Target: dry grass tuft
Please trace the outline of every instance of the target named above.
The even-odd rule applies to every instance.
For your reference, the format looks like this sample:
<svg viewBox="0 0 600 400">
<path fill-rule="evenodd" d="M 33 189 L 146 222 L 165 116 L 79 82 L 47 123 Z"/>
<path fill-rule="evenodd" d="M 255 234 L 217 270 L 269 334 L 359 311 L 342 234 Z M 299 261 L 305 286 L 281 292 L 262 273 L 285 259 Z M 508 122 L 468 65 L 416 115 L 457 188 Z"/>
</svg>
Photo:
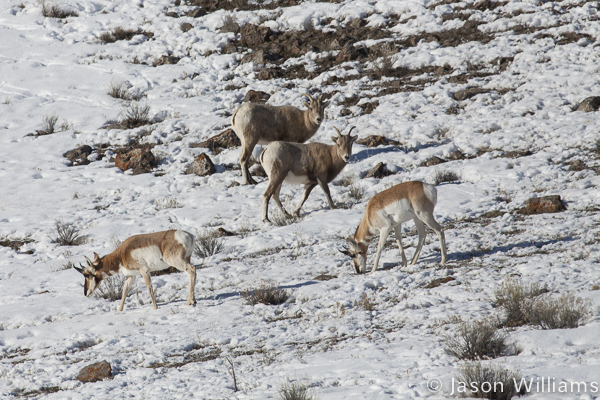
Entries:
<svg viewBox="0 0 600 400">
<path fill-rule="evenodd" d="M 312 390 L 310 390 L 308 386 L 303 384 L 299 382 L 285 382 L 279 387 L 278 392 L 278 398 L 281 400 L 317 400 L 317 397 Z"/>
<path fill-rule="evenodd" d="M 122 113 L 123 118 L 120 122 L 120 125 L 125 129 L 131 129 L 146 125 L 151 125 L 150 111 L 150 107 L 147 105 L 142 105 L 132 101 L 129 105 L 123 106 Z"/>
<path fill-rule="evenodd" d="M 286 290 L 282 289 L 272 281 L 263 280 L 257 287 L 251 288 L 245 291 L 241 292 L 241 296 L 246 300 L 247 304 L 252 305 L 260 304 L 271 305 L 278 305 L 284 303 L 289 298 L 289 294 Z"/>
<path fill-rule="evenodd" d="M 455 182 L 460 180 L 460 175 L 453 171 L 441 171 L 437 170 L 435 176 L 434 181 L 434 185 L 436 186 L 442 183 L 449 182 Z"/>
<path fill-rule="evenodd" d="M 42 9 L 42 16 L 52 18 L 63 19 L 69 17 L 77 17 L 78 13 L 74 11 L 61 9 L 58 5 L 51 3 L 46 3 L 45 0 L 40 0 L 39 3 Z"/>
<path fill-rule="evenodd" d="M 360 300 L 355 300 L 354 302 L 354 306 L 359 309 L 361 309 L 365 311 L 371 311 L 375 310 L 375 303 L 368 297 L 366 293 L 362 293 Z"/>
</svg>

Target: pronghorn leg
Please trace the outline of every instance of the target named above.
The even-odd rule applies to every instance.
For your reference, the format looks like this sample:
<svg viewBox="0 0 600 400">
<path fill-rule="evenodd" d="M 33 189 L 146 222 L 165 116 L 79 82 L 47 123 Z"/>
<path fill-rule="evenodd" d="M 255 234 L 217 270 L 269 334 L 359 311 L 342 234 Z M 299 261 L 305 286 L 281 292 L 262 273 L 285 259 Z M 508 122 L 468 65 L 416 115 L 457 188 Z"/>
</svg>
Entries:
<svg viewBox="0 0 600 400">
<path fill-rule="evenodd" d="M 411 262 L 411 266 L 412 265 L 416 264 L 423 246 L 424 244 L 425 239 L 426 235 L 425 226 L 421 220 L 415 217 L 413 220 L 414 220 L 418 232 L 419 240 L 418 238 L 418 243 L 414 256 Z"/>
<path fill-rule="evenodd" d="M 128 276 L 123 287 L 122 297 L 118 311 L 122 311 L 124 306 L 125 301 L 131 284 L 135 277 L 135 275 L 131 276 Z"/>
<path fill-rule="evenodd" d="M 316 186 L 316 184 L 313 184 L 309 183 L 304 185 L 304 191 L 302 199 L 297 208 L 295 209 L 294 214 L 299 217 L 301 208 L 307 199 L 311 192 Z"/>
<path fill-rule="evenodd" d="M 256 143 L 248 143 L 244 142 L 242 145 L 242 150 L 240 154 L 240 162 L 243 180 L 244 185 L 254 184 L 258 183 L 252 178 L 248 168 L 247 163 L 251 156 Z"/>
<path fill-rule="evenodd" d="M 445 237 L 443 229 L 435 220 L 432 214 L 423 213 L 421 216 L 424 223 L 437 233 L 438 237 L 439 237 L 441 249 L 442 257 L 440 264 L 443 265 L 447 262 L 447 251 L 445 241 Z"/>
<path fill-rule="evenodd" d="M 317 180 L 320 186 L 325 193 L 331 209 L 335 209 L 336 208 L 332 200 L 328 186 L 326 180 L 324 180 L 317 178 Z"/>
<path fill-rule="evenodd" d="M 273 198 L 276 204 L 283 214 L 287 217 L 291 217 L 291 216 L 285 209 L 282 205 L 279 197 L 282 186 L 282 184 L 280 184 L 275 190 L 273 194 Z"/>
<path fill-rule="evenodd" d="M 153 290 L 149 273 L 146 269 L 140 269 L 140 272 L 143 277 L 150 294 L 151 299 L 154 309 L 158 309 L 157 304 L 155 299 L 155 295 Z"/>
<path fill-rule="evenodd" d="M 390 227 L 386 225 L 386 227 L 380 229 L 380 237 L 378 245 L 377 250 L 376 256 L 373 268 L 371 272 L 372 275 L 377 269 L 380 257 L 386 240 L 389 234 Z"/>
<path fill-rule="evenodd" d="M 402 260 L 402 267 L 406 267 L 407 265 L 407 260 L 401 241 L 401 225 L 397 225 L 394 230 L 396 241 L 398 245 L 400 252 Z"/>
<path fill-rule="evenodd" d="M 269 183 L 263 195 L 263 201 L 262 222 L 270 222 L 268 215 L 268 204 L 270 199 L 274 194 L 277 188 L 281 186 L 287 174 L 280 173 L 276 175 L 272 175 L 269 179 Z"/>
</svg>

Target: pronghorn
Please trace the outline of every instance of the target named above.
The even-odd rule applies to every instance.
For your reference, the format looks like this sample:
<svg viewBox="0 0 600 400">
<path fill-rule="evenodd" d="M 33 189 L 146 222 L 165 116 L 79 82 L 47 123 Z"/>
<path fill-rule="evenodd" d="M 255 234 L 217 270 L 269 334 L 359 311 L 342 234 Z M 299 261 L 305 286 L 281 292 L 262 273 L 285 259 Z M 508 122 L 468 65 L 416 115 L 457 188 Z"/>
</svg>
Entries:
<svg viewBox="0 0 600 400">
<path fill-rule="evenodd" d="M 263 195 L 263 205 L 262 218 L 263 222 L 269 222 L 268 213 L 269 198 L 273 197 L 276 204 L 285 216 L 290 216 L 280 202 L 279 195 L 283 182 L 295 184 L 304 184 L 304 191 L 303 198 L 294 212 L 299 217 L 300 209 L 317 183 L 325 193 L 331 209 L 336 208 L 330 196 L 328 185 L 342 170 L 348 162 L 352 153 L 352 146 L 358 137 L 349 135 L 355 127 L 351 128 L 347 135 L 342 135 L 338 129 L 334 127 L 339 135 L 330 137 L 336 145 L 329 145 L 321 143 L 312 143 L 306 144 L 282 142 L 273 142 L 260 154 L 260 161 L 269 178 L 269 183 Z"/>
<path fill-rule="evenodd" d="M 241 141 L 240 161 L 244 185 L 257 184 L 249 172 L 247 163 L 256 144 L 264 145 L 274 141 L 282 141 L 302 143 L 314 136 L 324 118 L 324 110 L 327 105 L 322 99 L 322 95 L 314 99 L 310 94 L 304 94 L 300 97 L 304 97 L 309 101 L 304 101 L 304 105 L 308 109 L 302 110 L 290 105 L 276 106 L 252 103 L 245 103 L 237 109 L 232 117 L 232 128 Z"/>
<path fill-rule="evenodd" d="M 150 294 L 153 307 L 158 309 L 151 283 L 150 272 L 166 269 L 171 266 L 188 273 L 190 280 L 190 288 L 189 295 L 186 305 L 196 305 L 194 290 L 196 278 L 196 271 L 194 266 L 189 263 L 194 246 L 194 237 L 190 233 L 180 230 L 171 230 L 167 231 L 132 236 L 124 241 L 111 253 L 102 257 L 94 252 L 94 262 L 85 257 L 88 267 L 74 268 L 85 276 L 84 292 L 85 296 L 90 297 L 103 279 L 119 272 L 123 273 L 127 278 L 123 288 L 122 298 L 118 310 L 122 311 L 128 290 L 133 280 L 138 274 L 142 275 Z"/>
<path fill-rule="evenodd" d="M 411 264 L 415 264 L 423 246 L 426 234 L 424 223 L 436 232 L 440 240 L 442 257 L 441 265 L 446 264 L 447 254 L 443 229 L 435 220 L 433 215 L 434 207 L 437 201 L 437 189 L 432 185 L 418 181 L 408 181 L 394 186 L 373 196 L 367 205 L 364 215 L 353 237 L 347 239 L 351 247 L 341 252 L 352 257 L 357 273 L 366 273 L 367 248 L 372 238 L 377 231 L 380 235 L 374 266 L 371 273 L 376 271 L 383 247 L 391 229 L 394 229 L 396 239 L 401 255 L 403 268 L 408 264 L 401 241 L 401 224 L 411 219 L 415 222 L 419 237 L 419 241 Z"/>
</svg>

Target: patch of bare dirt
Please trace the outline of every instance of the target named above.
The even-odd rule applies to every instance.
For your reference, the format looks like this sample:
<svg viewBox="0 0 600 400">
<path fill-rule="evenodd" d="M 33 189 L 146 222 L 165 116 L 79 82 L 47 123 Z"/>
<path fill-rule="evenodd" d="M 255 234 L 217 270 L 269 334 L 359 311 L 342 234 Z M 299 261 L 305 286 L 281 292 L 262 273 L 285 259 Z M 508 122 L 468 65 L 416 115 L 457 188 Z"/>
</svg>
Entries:
<svg viewBox="0 0 600 400">
<path fill-rule="evenodd" d="M 185 4 L 192 6 L 198 6 L 207 12 L 212 12 L 220 10 L 234 11 L 232 10 L 249 11 L 258 10 L 262 9 L 271 10 L 281 7 L 288 7 L 297 5 L 302 1 L 298 0 L 222 0 L 187 0 Z"/>
</svg>

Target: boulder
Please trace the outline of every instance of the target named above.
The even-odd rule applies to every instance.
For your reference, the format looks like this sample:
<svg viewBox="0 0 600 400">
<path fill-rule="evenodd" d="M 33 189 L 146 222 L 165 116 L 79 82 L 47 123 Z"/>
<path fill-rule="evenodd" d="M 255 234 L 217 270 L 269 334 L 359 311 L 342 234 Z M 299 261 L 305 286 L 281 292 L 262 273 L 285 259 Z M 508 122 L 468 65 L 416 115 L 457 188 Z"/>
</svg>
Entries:
<svg viewBox="0 0 600 400">
<path fill-rule="evenodd" d="M 187 16 L 193 18 L 198 18 L 207 14 L 203 9 L 199 8 L 187 12 L 186 15 Z"/>
<path fill-rule="evenodd" d="M 242 101 L 244 102 L 248 102 L 262 104 L 266 103 L 270 97 L 270 95 L 266 93 L 261 91 L 249 90 Z"/>
<path fill-rule="evenodd" d="M 237 147 L 241 145 L 241 141 L 240 140 L 233 130 L 230 128 L 210 138 L 205 141 L 198 143 L 191 144 L 190 147 L 197 148 L 207 148 L 214 152 L 215 150 L 222 149 L 227 149 Z"/>
<path fill-rule="evenodd" d="M 157 66 L 171 64 L 177 64 L 181 58 L 179 57 L 165 55 L 163 55 L 154 62 L 154 66 Z"/>
<path fill-rule="evenodd" d="M 455 150 L 449 154 L 447 158 L 451 161 L 457 160 L 461 160 L 466 158 L 466 157 L 463 153 L 458 150 Z"/>
<path fill-rule="evenodd" d="M 357 145 L 358 144 L 364 145 L 370 148 L 372 147 L 376 147 L 382 145 L 396 145 L 401 144 L 397 141 L 391 140 L 386 138 L 386 137 L 378 135 L 371 135 L 367 137 L 356 141 Z"/>
<path fill-rule="evenodd" d="M 237 34 L 240 32 L 240 28 L 239 24 L 230 19 L 228 19 L 225 23 L 220 29 L 221 34 L 222 33 L 227 33 L 231 32 L 232 33 Z"/>
<path fill-rule="evenodd" d="M 363 48 L 356 48 L 352 43 L 347 43 L 342 49 L 339 53 L 336 58 L 336 63 L 340 63 L 357 60 L 365 57 L 368 55 L 366 50 Z"/>
<path fill-rule="evenodd" d="M 560 195 L 552 195 L 536 198 L 531 198 L 526 201 L 526 206 L 518 210 L 519 213 L 525 215 L 547 213 L 553 213 L 560 212 L 566 210 L 566 208 L 562 202 Z"/>
<path fill-rule="evenodd" d="M 575 111 L 593 112 L 597 111 L 600 107 L 600 96 L 593 96 L 585 99 L 575 108 Z"/>
<path fill-rule="evenodd" d="M 259 26 L 252 24 L 248 23 L 243 26 L 240 30 L 241 36 L 240 43 L 244 46 L 252 48 L 260 45 L 267 41 L 273 33 L 270 28 L 266 27 Z"/>
<path fill-rule="evenodd" d="M 380 179 L 386 176 L 385 164 L 383 162 L 379 162 L 375 167 L 368 171 L 366 175 L 362 178 L 364 179 L 369 178 L 373 178 Z"/>
<path fill-rule="evenodd" d="M 571 163 L 570 164 L 569 170 L 572 171 L 581 171 L 585 169 L 587 169 L 587 165 L 583 162 L 580 160 L 576 160 Z"/>
<path fill-rule="evenodd" d="M 277 56 L 263 49 L 244 55 L 241 61 L 243 63 L 253 62 L 254 64 L 261 65 L 267 64 L 277 59 Z"/>
<path fill-rule="evenodd" d="M 200 176 L 206 176 L 214 174 L 215 170 L 214 165 L 212 161 L 206 153 L 203 153 L 196 157 L 196 158 L 188 167 L 185 172 L 185 174 L 194 174 Z"/>
<path fill-rule="evenodd" d="M 133 170 L 133 175 L 146 173 L 157 166 L 157 161 L 150 149 L 142 148 L 137 148 L 126 153 L 118 154 L 115 159 L 115 166 L 124 171 L 131 169 Z"/>
<path fill-rule="evenodd" d="M 90 382 L 94 382 L 108 378 L 112 377 L 112 370 L 110 364 L 106 361 L 102 361 L 87 366 L 81 369 L 77 377 L 78 380 L 84 383 Z"/>
<path fill-rule="evenodd" d="M 441 164 L 446 162 L 446 160 L 444 160 L 436 156 L 434 156 L 422 163 L 421 162 L 421 166 L 425 166 L 427 167 L 436 165 Z"/>
<path fill-rule="evenodd" d="M 479 94 L 487 93 L 491 91 L 489 89 L 475 88 L 470 88 L 463 90 L 459 91 L 454 94 L 454 99 L 458 101 L 462 101 L 473 97 Z"/>
<path fill-rule="evenodd" d="M 90 163 L 88 156 L 92 154 L 93 150 L 89 145 L 84 145 L 74 149 L 67 152 L 62 156 L 68 158 L 72 162 L 72 166 L 79 165 L 86 165 Z"/>
<path fill-rule="evenodd" d="M 193 27 L 193 25 L 189 23 L 185 22 L 180 25 L 180 30 L 181 28 L 182 32 L 186 32 L 192 29 Z"/>
<path fill-rule="evenodd" d="M 259 80 L 268 80 L 277 78 L 281 76 L 281 72 L 279 70 L 275 69 L 264 69 L 259 72 L 258 77 Z"/>
</svg>

